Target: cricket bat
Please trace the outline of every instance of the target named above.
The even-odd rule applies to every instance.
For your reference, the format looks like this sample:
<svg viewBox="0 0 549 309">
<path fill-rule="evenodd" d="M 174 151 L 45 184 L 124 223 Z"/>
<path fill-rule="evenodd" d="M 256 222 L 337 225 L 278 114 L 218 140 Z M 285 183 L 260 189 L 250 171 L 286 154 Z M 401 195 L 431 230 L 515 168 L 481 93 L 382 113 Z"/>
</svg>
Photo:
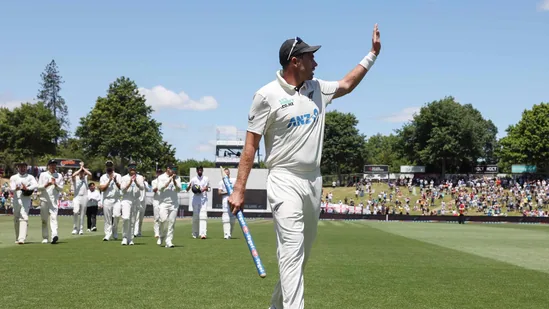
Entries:
<svg viewBox="0 0 549 309">
<path fill-rule="evenodd" d="M 259 255 L 254 242 L 250 231 L 248 227 L 245 219 L 241 210 L 239 210 L 236 215 L 237 219 L 239 223 L 245 238 L 250 252 L 259 275 L 262 279 L 266 277 L 266 272 Z M 220 166 L 222 179 L 227 192 L 230 197 L 233 191 L 233 186 L 228 176 L 224 172 L 224 168 Z"/>
</svg>

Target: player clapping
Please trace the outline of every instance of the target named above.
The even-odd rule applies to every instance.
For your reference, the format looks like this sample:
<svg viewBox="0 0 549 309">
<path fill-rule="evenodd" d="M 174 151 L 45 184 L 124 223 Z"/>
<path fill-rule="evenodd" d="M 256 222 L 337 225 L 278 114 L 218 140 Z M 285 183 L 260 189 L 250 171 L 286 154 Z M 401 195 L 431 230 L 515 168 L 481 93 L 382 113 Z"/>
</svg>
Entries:
<svg viewBox="0 0 549 309">
<path fill-rule="evenodd" d="M 10 177 L 10 189 L 13 194 L 13 209 L 15 233 L 16 238 L 15 243 L 24 244 L 26 239 L 28 226 L 28 217 L 30 208 L 32 203 L 31 196 L 38 185 L 35 179 L 32 175 L 27 174 L 27 163 L 25 162 L 17 164 L 19 173 Z"/>
</svg>

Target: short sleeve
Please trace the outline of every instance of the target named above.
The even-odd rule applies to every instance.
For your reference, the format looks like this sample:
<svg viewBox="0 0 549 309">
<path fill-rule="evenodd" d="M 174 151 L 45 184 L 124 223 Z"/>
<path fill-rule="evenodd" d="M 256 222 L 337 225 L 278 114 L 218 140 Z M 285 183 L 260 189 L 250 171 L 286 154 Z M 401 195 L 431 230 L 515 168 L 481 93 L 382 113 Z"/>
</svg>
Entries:
<svg viewBox="0 0 549 309">
<path fill-rule="evenodd" d="M 339 82 L 337 81 L 332 81 L 316 80 L 318 81 L 322 97 L 322 102 L 327 105 L 331 103 L 334 96 L 339 88 Z"/>
<path fill-rule="evenodd" d="M 252 104 L 249 112 L 248 119 L 248 126 L 247 130 L 254 133 L 258 134 L 263 135 L 266 130 L 268 125 L 268 121 L 271 110 L 269 102 L 260 94 L 256 93 L 254 96 Z"/>
</svg>

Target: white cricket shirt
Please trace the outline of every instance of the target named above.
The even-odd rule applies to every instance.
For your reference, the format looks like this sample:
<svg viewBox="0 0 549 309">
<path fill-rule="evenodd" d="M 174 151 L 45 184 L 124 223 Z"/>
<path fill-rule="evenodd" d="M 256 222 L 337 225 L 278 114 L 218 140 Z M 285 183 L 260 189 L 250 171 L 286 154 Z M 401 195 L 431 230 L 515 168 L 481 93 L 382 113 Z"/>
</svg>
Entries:
<svg viewBox="0 0 549 309">
<path fill-rule="evenodd" d="M 131 181 L 131 176 L 132 175 L 128 174 L 124 176 L 123 175 L 121 182 L 121 187 L 123 196 L 122 198 L 126 200 L 130 200 L 134 201 L 136 200 L 140 200 L 142 190 L 138 187 L 138 185 L 144 188 L 144 177 L 141 175 L 136 174 L 136 178 L 127 189 L 125 189 Z"/>
<path fill-rule="evenodd" d="M 86 175 L 85 174 L 83 178 L 79 177 L 81 176 L 76 176 L 74 179 L 73 184 L 74 188 L 74 195 L 75 197 L 80 196 L 87 196 L 88 190 L 88 176 Z"/>
<path fill-rule="evenodd" d="M 10 177 L 10 190 L 14 192 L 14 197 L 13 201 L 18 205 L 28 204 L 26 206 L 30 206 L 29 202 L 31 201 L 31 196 L 24 196 L 22 193 L 22 188 L 16 190 L 17 186 L 20 186 L 24 184 L 27 188 L 27 190 L 33 190 L 37 189 L 38 185 L 37 181 L 32 175 L 28 174 L 23 175 L 19 174 L 16 174 Z"/>
<path fill-rule="evenodd" d="M 113 172 L 115 176 L 114 175 L 115 178 L 109 185 L 102 193 L 102 200 L 107 199 L 119 199 L 121 195 L 121 191 L 116 185 L 114 180 L 120 184 L 122 176 L 119 174 L 115 172 Z M 104 185 L 108 183 L 109 183 L 110 175 L 107 173 L 101 176 L 100 181 L 100 185 Z"/>
<path fill-rule="evenodd" d="M 49 202 L 56 206 L 59 200 L 59 195 L 63 192 L 64 180 L 62 175 L 56 171 L 53 174 L 48 171 L 40 173 L 38 184 L 38 188 L 41 192 L 40 196 L 40 200 L 45 202 Z M 51 185 L 46 188 L 45 185 L 50 182 L 52 178 L 56 179 L 56 185 Z"/>
<path fill-rule="evenodd" d="M 255 93 L 248 117 L 248 131 L 263 135 L 265 146 L 265 163 L 268 169 L 281 169 L 296 173 L 304 173 L 319 172 L 323 145 L 325 120 L 325 108 L 331 101 L 339 86 L 337 81 L 329 82 L 317 79 L 307 80 L 298 91 L 281 77 L 281 71 L 277 71 L 275 80 L 264 86 Z"/>
<path fill-rule="evenodd" d="M 158 177 L 151 182 L 152 190 L 156 189 L 154 188 L 159 188 L 158 185 Z M 156 192 L 154 192 L 153 199 L 153 201 L 155 201 L 159 202 L 160 200 L 159 196 L 160 192 L 158 191 Z"/>
<path fill-rule="evenodd" d="M 222 198 L 228 198 L 228 196 L 229 196 L 227 191 L 223 180 L 222 179 L 219 183 L 218 191 L 222 194 Z M 236 182 L 236 178 L 229 178 L 230 181 L 233 186 L 234 186 L 235 182 Z"/>
<path fill-rule="evenodd" d="M 190 188 L 196 184 L 197 184 L 201 187 L 208 187 L 210 186 L 208 177 L 203 175 L 202 177 L 196 176 L 191 179 L 189 183 Z M 194 194 L 193 192 L 193 198 L 207 198 L 207 191 L 197 194 Z"/>
<path fill-rule="evenodd" d="M 175 176 L 175 185 L 168 175 L 164 173 L 157 178 L 157 185 L 159 189 L 158 191 L 159 195 L 159 203 L 164 204 L 172 205 L 175 207 L 179 207 L 178 194 L 181 190 L 181 180 L 179 176 Z M 162 188 L 169 182 L 169 183 L 165 189 Z"/>
</svg>

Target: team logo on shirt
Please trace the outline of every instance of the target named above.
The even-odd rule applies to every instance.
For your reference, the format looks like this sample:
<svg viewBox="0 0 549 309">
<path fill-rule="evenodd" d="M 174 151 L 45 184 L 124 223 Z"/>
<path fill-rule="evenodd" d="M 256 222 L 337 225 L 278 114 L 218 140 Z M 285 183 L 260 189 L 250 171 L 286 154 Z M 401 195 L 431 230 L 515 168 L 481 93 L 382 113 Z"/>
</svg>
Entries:
<svg viewBox="0 0 549 309">
<path fill-rule="evenodd" d="M 311 124 L 315 122 L 318 116 L 318 110 L 314 108 L 313 114 L 309 113 L 294 117 L 291 118 L 286 128 L 302 126 L 303 125 L 307 125 Z"/>
<path fill-rule="evenodd" d="M 281 105 L 281 109 L 283 109 L 287 107 L 295 105 L 293 99 L 283 98 L 279 100 L 279 102 Z"/>
</svg>

